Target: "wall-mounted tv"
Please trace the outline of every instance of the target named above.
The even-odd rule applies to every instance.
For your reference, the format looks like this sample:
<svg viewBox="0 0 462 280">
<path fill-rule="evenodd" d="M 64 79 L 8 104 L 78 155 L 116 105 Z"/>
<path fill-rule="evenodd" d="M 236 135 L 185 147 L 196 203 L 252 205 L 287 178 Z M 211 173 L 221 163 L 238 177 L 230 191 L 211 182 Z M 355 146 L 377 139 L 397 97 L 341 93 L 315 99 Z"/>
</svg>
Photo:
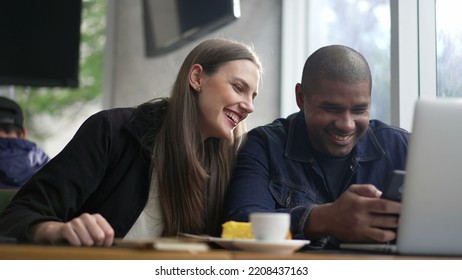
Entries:
<svg viewBox="0 0 462 280">
<path fill-rule="evenodd" d="M 240 17 L 240 0 L 234 0 L 143 0 L 143 21 L 145 36 L 145 42 L 146 56 L 151 57 L 167 53 L 178 48 L 191 41 L 196 39 L 233 21 Z"/>
<path fill-rule="evenodd" d="M 9 0 L 0 2 L 0 85 L 11 85 L 41 87 L 78 87 L 79 63 L 80 31 L 82 0 Z"/>
</svg>

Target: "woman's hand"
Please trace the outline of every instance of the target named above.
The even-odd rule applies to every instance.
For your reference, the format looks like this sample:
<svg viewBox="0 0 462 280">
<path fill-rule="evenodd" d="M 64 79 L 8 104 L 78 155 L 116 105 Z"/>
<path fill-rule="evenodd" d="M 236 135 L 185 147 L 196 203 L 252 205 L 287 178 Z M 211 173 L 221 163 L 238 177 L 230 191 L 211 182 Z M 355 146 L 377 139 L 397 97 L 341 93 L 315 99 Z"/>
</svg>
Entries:
<svg viewBox="0 0 462 280">
<path fill-rule="evenodd" d="M 31 230 L 32 241 L 40 242 L 44 242 L 52 244 L 56 244 L 60 242 L 67 242 L 71 245 L 76 246 L 112 246 L 114 238 L 114 231 L 110 224 L 99 214 L 91 214 L 85 213 L 65 223 L 52 221 L 42 222 L 35 225 Z"/>
</svg>

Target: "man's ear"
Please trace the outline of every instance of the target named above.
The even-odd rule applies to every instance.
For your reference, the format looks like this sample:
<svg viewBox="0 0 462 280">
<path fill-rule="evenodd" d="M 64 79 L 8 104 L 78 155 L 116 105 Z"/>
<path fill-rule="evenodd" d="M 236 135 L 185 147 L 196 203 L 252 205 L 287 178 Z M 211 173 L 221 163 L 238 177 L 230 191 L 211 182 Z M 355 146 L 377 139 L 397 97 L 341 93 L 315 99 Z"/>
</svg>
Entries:
<svg viewBox="0 0 462 280">
<path fill-rule="evenodd" d="M 201 65 L 199 64 L 194 64 L 191 68 L 189 75 L 189 83 L 191 87 L 197 91 L 200 91 L 201 84 L 201 80 L 203 73 L 203 69 Z"/>
<path fill-rule="evenodd" d="M 21 132 L 19 136 L 19 138 L 24 139 L 26 139 L 27 135 L 27 131 L 24 127 L 23 129 L 22 127 Z"/>
<path fill-rule="evenodd" d="M 302 111 L 304 110 L 305 100 L 305 96 L 302 85 L 299 83 L 297 83 L 295 87 L 296 102 L 298 107 Z"/>
</svg>

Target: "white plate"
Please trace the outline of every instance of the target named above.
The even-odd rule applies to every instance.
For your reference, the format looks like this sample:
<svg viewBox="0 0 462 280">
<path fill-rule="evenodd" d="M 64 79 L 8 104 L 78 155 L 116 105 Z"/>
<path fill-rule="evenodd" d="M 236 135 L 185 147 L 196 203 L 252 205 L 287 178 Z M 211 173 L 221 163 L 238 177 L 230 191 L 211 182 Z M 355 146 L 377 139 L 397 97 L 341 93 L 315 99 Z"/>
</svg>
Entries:
<svg viewBox="0 0 462 280">
<path fill-rule="evenodd" d="M 237 248 L 241 250 L 247 251 L 266 252 L 286 254 L 291 253 L 297 250 L 310 243 L 310 240 L 294 240 L 272 241 L 274 242 L 269 241 L 249 240 L 234 240 L 233 245 Z"/>
<path fill-rule="evenodd" d="M 272 241 L 264 241 L 249 239 L 230 239 L 214 238 L 212 237 L 208 240 L 224 248 L 233 250 L 238 249 L 238 250 L 260 252 L 282 253 L 284 254 L 291 253 L 301 248 L 306 245 L 310 244 L 310 240 L 294 240 Z"/>
<path fill-rule="evenodd" d="M 238 249 L 234 246 L 233 242 L 236 240 L 234 239 L 224 239 L 216 237 L 207 236 L 203 235 L 197 235 L 185 233 L 181 233 L 180 232 L 181 236 L 201 240 L 205 242 L 211 242 L 216 244 L 223 248 L 231 250 L 235 250 Z"/>
<path fill-rule="evenodd" d="M 231 239 L 225 239 L 214 237 L 209 237 L 207 241 L 212 242 L 222 247 L 223 248 L 231 250 L 235 250 L 239 248 L 235 247 L 234 242 L 237 240 Z"/>
<path fill-rule="evenodd" d="M 194 238 L 198 238 L 205 241 L 212 242 L 226 249 L 233 250 L 238 250 L 258 252 L 265 252 L 286 254 L 291 253 L 302 248 L 304 246 L 310 244 L 310 240 L 295 240 L 269 241 L 262 241 L 251 239 L 225 239 L 216 237 L 202 236 L 187 234 L 181 234 L 184 236 Z"/>
</svg>

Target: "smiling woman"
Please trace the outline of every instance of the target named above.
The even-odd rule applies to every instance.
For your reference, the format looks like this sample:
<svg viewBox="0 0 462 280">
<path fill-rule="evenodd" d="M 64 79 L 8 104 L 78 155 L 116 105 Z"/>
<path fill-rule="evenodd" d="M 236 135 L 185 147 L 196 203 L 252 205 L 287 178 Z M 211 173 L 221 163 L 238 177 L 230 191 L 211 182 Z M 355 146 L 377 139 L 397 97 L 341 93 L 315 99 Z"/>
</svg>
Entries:
<svg viewBox="0 0 462 280">
<path fill-rule="evenodd" d="M 98 246 L 111 246 L 115 237 L 130 239 L 177 235 L 181 232 L 197 234 L 219 234 L 223 196 L 229 179 L 236 151 L 240 146 L 245 127 L 244 119 L 253 111 L 252 101 L 258 89 L 261 67 L 260 60 L 250 47 L 244 44 L 224 39 L 213 39 L 202 42 L 187 55 L 178 73 L 170 97 L 151 101 L 134 108 L 119 108 L 102 111 L 87 119 L 67 146 L 34 176 L 19 192 L 10 205 L 0 217 L 0 235 L 41 242 L 54 243 L 64 241 L 73 245 Z"/>
<path fill-rule="evenodd" d="M 216 74 L 209 75 L 201 65 L 194 65 L 191 74 L 191 86 L 195 88 L 197 92 L 201 119 L 201 133 L 203 140 L 210 137 L 223 138 L 231 138 L 233 129 L 252 112 L 254 111 L 253 100 L 257 94 L 259 75 L 258 67 L 253 62 L 246 60 L 236 60 L 228 63 L 219 68 Z"/>
</svg>

